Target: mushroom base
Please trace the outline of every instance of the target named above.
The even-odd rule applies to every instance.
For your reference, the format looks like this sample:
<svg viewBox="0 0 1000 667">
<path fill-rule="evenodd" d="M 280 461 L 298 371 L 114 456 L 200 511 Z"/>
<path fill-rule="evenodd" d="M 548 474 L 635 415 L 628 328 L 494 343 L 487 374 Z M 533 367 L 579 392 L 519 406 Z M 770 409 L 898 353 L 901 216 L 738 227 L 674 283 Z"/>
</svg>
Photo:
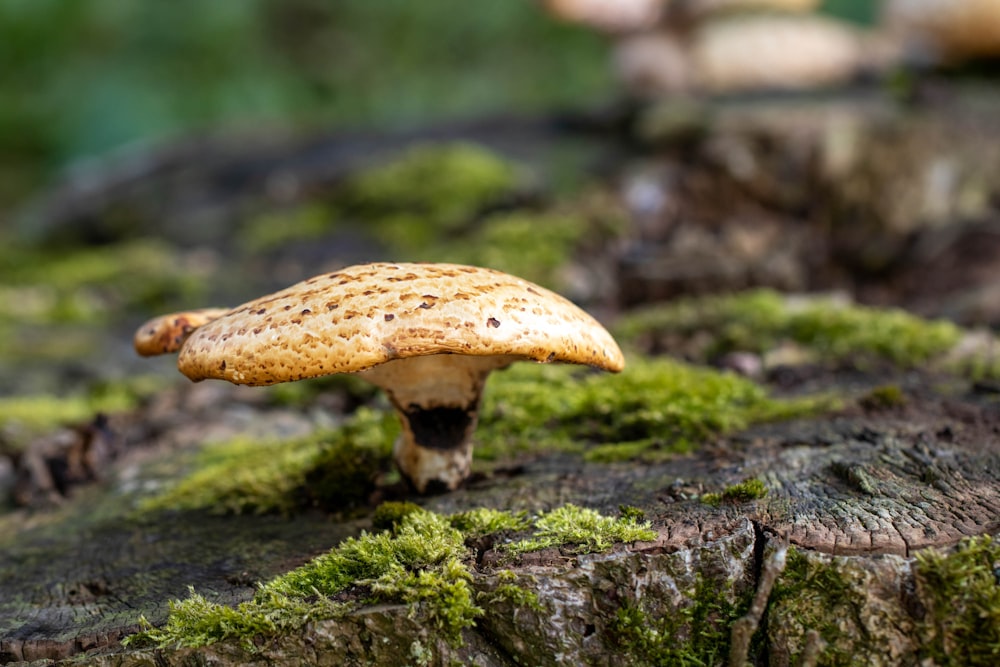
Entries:
<svg viewBox="0 0 1000 667">
<path fill-rule="evenodd" d="M 394 360 L 358 374 L 381 388 L 387 393 L 401 420 L 402 433 L 394 448 L 394 459 L 402 474 L 420 494 L 454 490 L 467 478 L 471 470 L 472 452 L 471 438 L 478 420 L 478 411 L 482 389 L 491 370 L 506 367 L 518 358 L 511 356 L 469 356 L 454 354 L 438 354 Z"/>
<path fill-rule="evenodd" d="M 443 493 L 456 489 L 470 475 L 473 449 L 471 441 L 467 440 L 457 447 L 446 450 L 420 446 L 407 439 L 405 435 L 401 435 L 396 441 L 394 449 L 394 460 L 402 475 L 415 490 L 422 494 L 432 494 Z"/>
</svg>

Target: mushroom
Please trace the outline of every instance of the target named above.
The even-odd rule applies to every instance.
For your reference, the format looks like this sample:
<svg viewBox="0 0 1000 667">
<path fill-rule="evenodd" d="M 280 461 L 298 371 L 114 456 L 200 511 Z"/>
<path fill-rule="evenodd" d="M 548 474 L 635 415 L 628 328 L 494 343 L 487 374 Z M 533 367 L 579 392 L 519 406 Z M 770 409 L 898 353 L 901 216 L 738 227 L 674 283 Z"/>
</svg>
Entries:
<svg viewBox="0 0 1000 667">
<path fill-rule="evenodd" d="M 888 0 L 883 7 L 882 22 L 889 31 L 902 40 L 910 55 L 931 62 L 939 60 L 952 64 L 974 58 L 1000 58 L 1000 2 L 992 0 Z"/>
<path fill-rule="evenodd" d="M 178 351 L 189 336 L 195 329 L 228 313 L 230 309 L 218 308 L 205 308 L 168 314 L 154 318 L 143 324 L 136 332 L 133 339 L 134 348 L 141 356 L 154 356 Z"/>
<path fill-rule="evenodd" d="M 803 90 L 840 83 L 864 73 L 881 71 L 891 60 L 894 53 L 879 37 L 843 22 L 817 15 L 782 13 L 767 14 L 737 13 L 697 23 L 683 30 L 663 29 L 639 34 L 619 41 L 613 53 L 616 75 L 635 98 L 644 99 L 687 93 L 728 94 L 764 89 Z"/>
<path fill-rule="evenodd" d="M 868 70 L 878 70 L 882 65 L 880 43 L 865 32 L 843 21 L 816 15 L 764 14 L 732 17 L 709 22 L 696 30 L 689 48 L 698 88 L 713 93 L 768 89 L 802 90 L 842 83 Z"/>
<path fill-rule="evenodd" d="M 614 3 L 603 0 L 542 0 L 545 10 L 551 15 L 563 21 L 582 24 L 602 32 L 615 33 L 631 32 L 652 27 L 660 19 L 666 0 L 618 0 Z"/>
<path fill-rule="evenodd" d="M 489 373 L 519 360 L 583 364 L 618 373 L 624 366 L 624 357 L 612 337 L 596 320 L 568 300 L 531 282 L 491 269 L 449 264 L 376 263 L 349 267 L 309 279 L 236 308 L 194 330 L 180 348 L 177 368 L 191 380 L 222 379 L 238 384 L 267 385 L 337 373 L 355 373 L 384 390 L 400 418 L 402 431 L 394 449 L 394 459 L 404 477 L 421 493 L 455 490 L 469 474 L 472 457 L 471 437 L 477 423 L 481 393 Z"/>
</svg>

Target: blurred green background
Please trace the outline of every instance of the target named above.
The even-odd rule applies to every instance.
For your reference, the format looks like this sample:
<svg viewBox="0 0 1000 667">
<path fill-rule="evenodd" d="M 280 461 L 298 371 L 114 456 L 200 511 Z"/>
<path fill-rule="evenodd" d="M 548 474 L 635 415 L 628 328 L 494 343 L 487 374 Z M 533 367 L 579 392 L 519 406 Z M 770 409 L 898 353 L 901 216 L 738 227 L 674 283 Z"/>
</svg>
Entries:
<svg viewBox="0 0 1000 667">
<path fill-rule="evenodd" d="M 614 94 L 604 39 L 586 29 L 554 22 L 531 0 L 473 3 L 460 0 L 405 1 L 401 0 L 243 0 L 239 2 L 92 0 L 3 0 L 0 9 L 0 215 L 72 164 L 139 141 L 152 141 L 219 128 L 297 128 L 398 127 L 499 112 L 522 113 L 593 104 Z M 871 19 L 874 4 L 865 0 L 831 0 L 825 10 L 860 20 Z"/>
<path fill-rule="evenodd" d="M 533 111 L 594 100 L 608 94 L 610 81 L 602 38 L 583 29 L 554 22 L 528 0 L 472 4 L 458 0 L 413 3 L 400 0 L 246 0 L 238 2 L 95 0 L 4 0 L 0 10 L 0 211 L 73 162 L 141 140 L 155 140 L 224 126 L 230 128 L 292 126 L 301 128 L 396 127 L 504 110 Z"/>
</svg>

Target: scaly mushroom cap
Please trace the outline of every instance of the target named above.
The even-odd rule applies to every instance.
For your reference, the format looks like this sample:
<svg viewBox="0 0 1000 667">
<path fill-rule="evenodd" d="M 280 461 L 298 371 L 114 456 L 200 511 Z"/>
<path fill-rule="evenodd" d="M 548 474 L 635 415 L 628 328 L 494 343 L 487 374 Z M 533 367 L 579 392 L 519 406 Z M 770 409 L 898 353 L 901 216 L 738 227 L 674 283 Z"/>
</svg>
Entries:
<svg viewBox="0 0 1000 667">
<path fill-rule="evenodd" d="M 169 314 L 153 318 L 138 328 L 133 339 L 134 348 L 141 356 L 153 356 L 177 352 L 194 330 L 228 313 L 230 309 L 220 308 L 206 308 Z"/>
<path fill-rule="evenodd" d="M 335 373 L 361 372 L 392 360 L 445 353 L 484 356 L 499 355 L 545 362 L 585 364 L 616 372 L 625 366 L 622 353 L 608 332 L 592 317 L 561 296 L 525 280 L 495 270 L 450 264 L 377 263 L 350 267 L 328 274 L 317 276 L 270 295 L 244 304 L 195 330 L 181 348 L 177 367 L 192 380 L 216 378 L 239 384 L 266 385 Z"/>
</svg>

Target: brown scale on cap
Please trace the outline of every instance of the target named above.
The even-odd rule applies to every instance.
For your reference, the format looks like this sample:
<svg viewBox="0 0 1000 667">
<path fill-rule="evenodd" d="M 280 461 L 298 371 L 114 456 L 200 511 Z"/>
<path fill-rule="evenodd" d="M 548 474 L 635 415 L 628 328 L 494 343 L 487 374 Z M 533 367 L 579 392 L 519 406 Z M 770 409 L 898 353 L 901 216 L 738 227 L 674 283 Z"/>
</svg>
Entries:
<svg viewBox="0 0 1000 667">
<path fill-rule="evenodd" d="M 192 380 L 223 379 L 237 384 L 266 385 L 336 373 L 357 373 L 386 391 L 399 415 L 404 429 L 394 455 L 403 474 L 421 492 L 454 489 L 468 476 L 472 453 L 471 437 L 476 425 L 481 392 L 489 373 L 519 360 L 584 364 L 617 373 L 625 366 L 622 353 L 608 332 L 589 315 L 564 298 L 528 281 L 490 269 L 448 264 L 379 263 L 355 266 L 315 277 L 243 305 L 193 331 L 181 347 L 177 367 Z"/>
</svg>

